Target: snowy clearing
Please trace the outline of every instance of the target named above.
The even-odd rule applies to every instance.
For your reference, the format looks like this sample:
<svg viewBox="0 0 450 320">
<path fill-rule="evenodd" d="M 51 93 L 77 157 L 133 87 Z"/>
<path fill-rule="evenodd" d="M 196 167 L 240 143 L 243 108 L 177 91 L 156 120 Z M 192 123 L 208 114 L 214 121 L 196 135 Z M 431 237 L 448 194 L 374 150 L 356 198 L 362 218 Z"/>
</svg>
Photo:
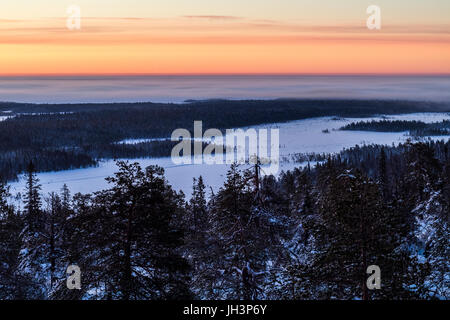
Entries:
<svg viewBox="0 0 450 320">
<path fill-rule="evenodd" d="M 280 158 L 289 159 L 292 155 L 300 153 L 335 153 L 355 145 L 376 144 L 390 145 L 405 142 L 409 137 L 405 132 L 396 133 L 371 132 L 363 131 L 338 131 L 340 127 L 353 122 L 388 119 L 395 120 L 418 120 L 429 123 L 445 120 L 450 120 L 450 115 L 445 113 L 417 113 L 402 115 L 390 116 L 386 117 L 381 115 L 376 117 L 366 118 L 350 118 L 346 119 L 329 117 L 307 119 L 282 123 L 278 123 L 253 126 L 254 129 L 271 128 L 278 128 L 280 132 Z M 113 160 L 100 161 L 99 167 L 70 170 L 55 172 L 39 173 L 38 177 L 42 185 L 42 193 L 59 192 L 63 185 L 67 184 L 72 193 L 91 193 L 108 187 L 105 178 L 114 174 L 117 170 L 117 166 Z M 229 166 L 225 164 L 215 165 L 197 164 L 187 165 L 173 165 L 171 158 L 150 158 L 148 159 L 127 159 L 132 162 L 138 162 L 144 167 L 151 165 L 158 165 L 166 169 L 166 177 L 171 185 L 177 190 L 182 190 L 189 198 L 192 188 L 192 178 L 202 175 L 206 185 L 217 191 L 222 185 L 225 180 Z M 15 195 L 24 190 L 25 182 L 21 178 L 19 182 L 11 183 L 11 194 Z M 304 165 L 293 161 L 285 161 L 280 164 L 280 172 Z M 160 139 L 128 139 L 120 143 L 136 143 L 159 140 Z M 438 140 L 450 138 L 450 137 L 429 137 Z M 251 165 L 242 165 L 242 168 L 249 168 Z M 327 128 L 329 133 L 323 133 Z M 165 141 L 168 138 L 160 138 Z"/>
</svg>

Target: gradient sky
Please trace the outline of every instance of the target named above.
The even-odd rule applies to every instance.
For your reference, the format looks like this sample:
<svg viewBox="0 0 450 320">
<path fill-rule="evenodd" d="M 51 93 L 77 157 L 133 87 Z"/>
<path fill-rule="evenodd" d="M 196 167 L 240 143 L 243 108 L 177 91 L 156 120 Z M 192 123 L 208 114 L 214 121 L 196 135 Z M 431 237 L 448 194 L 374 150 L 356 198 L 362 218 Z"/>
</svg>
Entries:
<svg viewBox="0 0 450 320">
<path fill-rule="evenodd" d="M 450 73 L 450 1 L 446 0 L 320 0 L 147 0 L 15 0 L 0 2 L 0 75 L 35 74 L 137 74 L 268 73 L 384 73 Z M 382 12 L 382 28 L 379 32 L 366 29 L 366 8 L 373 4 L 380 5 Z M 66 28 L 66 8 L 73 3 L 82 9 L 82 30 L 71 31 Z"/>
</svg>

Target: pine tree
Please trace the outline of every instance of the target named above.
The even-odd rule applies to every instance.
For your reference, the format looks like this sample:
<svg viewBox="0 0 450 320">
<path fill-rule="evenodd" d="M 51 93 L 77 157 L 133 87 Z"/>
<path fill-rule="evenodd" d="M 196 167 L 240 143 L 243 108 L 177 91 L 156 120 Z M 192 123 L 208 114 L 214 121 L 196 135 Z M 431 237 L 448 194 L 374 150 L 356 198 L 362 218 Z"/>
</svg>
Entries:
<svg viewBox="0 0 450 320">
<path fill-rule="evenodd" d="M 67 227 L 66 222 L 70 211 L 67 206 L 68 204 L 64 204 L 59 195 L 53 192 L 49 196 L 47 200 L 48 204 L 48 208 L 45 212 L 46 216 L 45 237 L 48 243 L 47 256 L 49 263 L 49 284 L 48 295 L 53 296 L 57 290 L 58 286 L 65 283 L 65 272 L 68 265 L 68 251 L 66 239 L 66 233 L 71 231 Z M 67 195 L 68 190 L 63 190 L 63 197 Z"/>
<path fill-rule="evenodd" d="M 203 178 L 200 176 L 197 181 L 194 177 L 193 190 L 192 197 L 189 203 L 189 209 L 191 216 L 190 222 L 192 223 L 192 230 L 199 238 L 203 235 L 207 227 L 208 220 L 207 205 L 205 189 L 206 188 L 203 181 Z"/>
<path fill-rule="evenodd" d="M 21 296 L 21 288 L 23 285 L 17 275 L 17 270 L 20 246 L 21 219 L 7 203 L 7 199 L 9 193 L 5 185 L 0 184 L 0 255 L 1 259 L 0 268 L 0 299 L 4 300 L 9 299 L 24 298 L 25 295 Z"/>
<path fill-rule="evenodd" d="M 191 287 L 197 298 L 203 298 L 214 297 L 214 291 L 210 285 L 213 281 L 214 270 L 213 270 L 216 257 L 215 254 L 217 246 L 213 239 L 209 217 L 209 212 L 206 197 L 206 187 L 201 176 L 197 179 L 193 178 L 193 189 L 192 196 L 187 205 L 184 217 L 185 231 L 185 237 L 186 257 L 193 269 Z"/>
<path fill-rule="evenodd" d="M 70 193 L 68 189 L 63 187 L 61 197 L 61 207 L 63 220 L 62 223 L 62 243 L 63 255 L 61 258 L 61 270 L 64 274 L 69 265 L 77 265 L 82 270 L 82 290 L 68 290 L 66 284 L 66 276 L 58 280 L 52 292 L 52 298 L 60 300 L 77 300 L 85 298 L 98 298 L 97 295 L 88 295 L 83 289 L 85 286 L 89 288 L 96 288 L 101 287 L 99 280 L 103 272 L 97 261 L 98 240 L 96 234 L 102 234 L 103 222 L 96 226 L 94 225 L 99 222 L 99 218 L 94 215 L 93 206 L 93 200 L 91 195 L 85 195 L 78 193 L 74 195 L 72 201 L 70 199 Z M 70 201 L 74 204 L 70 205 Z"/>
<path fill-rule="evenodd" d="M 450 205 L 450 165 L 448 155 L 448 150 L 444 148 L 444 162 L 442 172 L 440 176 L 438 184 L 434 187 L 435 190 L 430 192 L 430 200 L 426 201 L 423 205 L 418 207 L 420 210 L 418 220 L 421 221 L 424 229 L 429 230 L 425 235 L 425 249 L 424 254 L 430 267 L 426 289 L 429 296 L 433 298 L 446 299 L 450 299 L 450 265 L 448 257 L 450 257 L 450 225 L 449 221 Z"/>
<path fill-rule="evenodd" d="M 90 294 L 91 298 L 132 300 L 149 299 L 180 299 L 189 297 L 188 280 L 189 265 L 181 256 L 181 248 L 183 244 L 183 233 L 176 218 L 180 216 L 180 198 L 167 183 L 163 176 L 164 172 L 162 168 L 150 166 L 144 172 L 137 163 L 118 162 L 119 171 L 107 180 L 112 185 L 110 189 L 97 193 L 93 201 L 92 209 L 86 214 L 72 221 L 79 233 L 76 237 L 83 244 L 82 253 L 78 255 L 81 260 L 76 262 L 84 272 L 86 281 L 84 288 L 85 294 Z"/>
<path fill-rule="evenodd" d="M 271 243 L 275 243 L 279 240 L 277 236 L 277 222 L 272 215 L 258 205 L 256 193 L 254 172 L 250 171 L 241 172 L 236 164 L 232 164 L 227 174 L 227 179 L 224 185 L 217 194 L 212 201 L 211 211 L 212 231 L 216 238 L 221 255 L 216 270 L 221 270 L 214 285 L 221 294 L 221 298 L 228 298 L 249 300 L 257 298 L 261 291 L 258 280 L 266 274 L 266 266 L 270 253 Z"/>
<path fill-rule="evenodd" d="M 412 274 L 417 275 L 417 263 L 409 258 L 410 252 L 402 245 L 406 235 L 401 230 L 402 222 L 394 211 L 390 210 L 384 206 L 377 184 L 357 172 L 346 171 L 341 174 L 330 178 L 328 187 L 324 190 L 320 200 L 320 214 L 311 226 L 311 231 L 314 236 L 315 252 L 309 263 L 301 263 L 290 268 L 290 272 L 295 279 L 295 295 L 299 298 L 334 299 L 352 299 L 356 298 L 365 299 L 386 297 L 397 299 L 414 296 L 414 292 L 406 290 L 407 286 L 415 283 Z M 369 292 L 366 286 L 366 270 L 369 265 L 379 265 L 383 275 L 383 290 Z M 316 288 L 311 290 L 306 288 Z"/>
<path fill-rule="evenodd" d="M 429 192 L 437 182 L 438 178 L 441 173 L 441 167 L 438 160 L 435 157 L 434 150 L 429 144 L 423 143 L 419 143 L 415 144 L 411 144 L 407 145 L 408 149 L 406 156 L 407 166 L 408 173 L 405 180 L 406 185 L 405 188 L 404 193 L 410 196 L 408 200 L 410 203 L 417 204 L 417 202 L 423 201 L 429 197 Z"/>
<path fill-rule="evenodd" d="M 430 266 L 430 274 L 427 280 L 428 280 L 429 285 L 427 289 L 431 297 L 434 298 L 449 300 L 450 296 L 450 280 L 449 276 L 450 272 L 450 266 L 449 262 L 450 252 L 450 229 L 448 216 L 448 212 L 443 216 L 437 217 L 432 224 L 432 228 L 434 229 L 434 233 L 427 243 L 427 247 L 425 253 L 425 255 Z"/>
</svg>

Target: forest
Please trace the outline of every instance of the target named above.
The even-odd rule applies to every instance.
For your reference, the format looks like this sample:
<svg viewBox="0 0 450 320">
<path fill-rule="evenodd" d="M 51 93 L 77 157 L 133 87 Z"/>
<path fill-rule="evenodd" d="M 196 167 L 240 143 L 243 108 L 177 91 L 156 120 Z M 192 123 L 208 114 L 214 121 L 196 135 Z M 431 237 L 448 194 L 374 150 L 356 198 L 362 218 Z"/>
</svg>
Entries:
<svg viewBox="0 0 450 320">
<path fill-rule="evenodd" d="M 7 203 L 8 185 L 2 184 L 0 191 L 0 299 L 99 300 L 221 300 L 238 299 L 251 300 L 356 299 L 369 300 L 390 299 L 395 300 L 446 299 L 450 298 L 449 239 L 450 183 L 450 141 L 408 143 L 394 147 L 375 145 L 351 148 L 328 158 L 314 167 L 309 166 L 282 173 L 280 177 L 261 176 L 258 164 L 248 169 L 232 164 L 221 189 L 214 194 L 204 183 L 202 177 L 194 178 L 192 195 L 188 201 L 183 193 L 174 191 L 165 178 L 163 169 L 156 166 L 141 168 L 137 163 L 119 162 L 119 171 L 108 178 L 109 188 L 92 194 L 72 194 L 66 186 L 58 193 L 42 195 L 34 164 L 31 160 L 26 167 L 27 187 L 22 211 Z M 69 265 L 78 265 L 82 273 L 81 290 L 69 290 L 66 286 L 66 270 Z M 378 265 L 381 270 L 381 290 L 369 290 L 365 285 L 368 265 Z"/>
<path fill-rule="evenodd" d="M 386 132 L 408 132 L 412 136 L 416 137 L 435 136 L 442 136 L 450 134 L 450 121 L 446 120 L 440 121 L 442 122 L 427 123 L 420 121 L 395 120 L 395 121 L 386 120 L 376 121 L 375 120 L 368 122 L 360 121 L 355 123 L 351 123 L 339 129 L 342 130 L 348 130 Z"/>
<path fill-rule="evenodd" d="M 280 100 L 262 101 L 234 101 L 220 100 L 194 101 L 183 104 L 129 103 L 91 104 L 34 104 L 0 103 L 0 115 L 7 118 L 0 122 L 0 177 L 5 183 L 17 179 L 25 170 L 31 160 L 38 172 L 62 170 L 95 166 L 99 159 L 154 157 L 169 156 L 174 143 L 168 140 L 150 142 L 133 145 L 117 144 L 116 142 L 126 139 L 157 138 L 169 138 L 173 130 L 180 128 L 191 128 L 194 121 L 201 119 L 205 127 L 210 128 L 224 129 L 325 116 L 344 117 L 369 117 L 382 111 L 387 114 L 394 114 L 418 112 L 450 112 L 450 104 L 429 102 L 374 100 Z"/>
</svg>

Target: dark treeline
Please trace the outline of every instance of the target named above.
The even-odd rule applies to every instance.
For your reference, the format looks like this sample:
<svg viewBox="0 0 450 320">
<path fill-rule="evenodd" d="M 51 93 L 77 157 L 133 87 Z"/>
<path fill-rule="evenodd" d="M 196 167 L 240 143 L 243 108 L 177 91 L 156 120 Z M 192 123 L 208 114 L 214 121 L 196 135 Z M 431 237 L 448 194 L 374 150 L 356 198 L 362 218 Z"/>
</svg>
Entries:
<svg viewBox="0 0 450 320">
<path fill-rule="evenodd" d="M 1 150 L 7 151 L 34 146 L 38 148 L 44 148 L 81 147 L 85 145 L 107 144 L 126 139 L 141 138 L 168 138 L 174 129 L 181 128 L 191 129 L 195 120 L 202 119 L 205 128 L 215 128 L 222 129 L 308 118 L 314 117 L 335 115 L 342 116 L 369 116 L 377 113 L 382 109 L 388 114 L 429 110 L 432 108 L 426 104 L 379 101 L 313 101 L 309 102 L 301 101 L 217 101 L 178 105 L 131 104 L 122 108 L 106 109 L 99 111 L 84 111 L 80 106 L 75 113 L 28 115 L 18 115 L 0 123 Z M 433 105 L 433 111 L 450 110 L 450 106 L 442 106 L 438 107 Z"/>
<path fill-rule="evenodd" d="M 277 179 L 272 176 L 261 177 L 258 165 L 242 169 L 235 165 L 231 166 L 224 184 L 217 193 L 209 192 L 201 177 L 194 180 L 193 192 L 188 202 L 182 193 L 175 192 L 165 180 L 163 169 L 153 166 L 143 169 L 137 164 L 119 162 L 119 172 L 109 178 L 110 188 L 91 195 L 71 195 L 68 189 L 42 197 L 32 164 L 28 165 L 27 186 L 24 209 L 19 211 L 6 203 L 7 187 L 0 188 L 0 299 L 360 299 L 448 299 L 450 295 L 449 270 L 450 143 L 441 142 L 408 144 L 396 148 L 376 146 L 352 148 L 312 168 L 297 169 L 284 173 Z M 72 264 L 78 265 L 82 272 L 82 290 L 67 290 L 65 269 Z M 377 265 L 381 268 L 382 290 L 368 291 L 365 285 L 368 265 Z"/>
<path fill-rule="evenodd" d="M 317 116 L 322 115 L 334 115 L 334 110 L 343 116 L 349 116 L 354 115 L 367 116 L 379 113 L 382 109 L 384 114 L 394 114 L 418 112 L 444 112 L 449 111 L 449 103 L 418 101 L 387 100 L 339 99 L 287 99 L 265 100 L 216 100 L 194 101 L 182 104 L 141 102 L 142 103 L 100 103 L 40 104 L 0 102 L 0 111 L 6 116 L 13 114 L 24 113 L 63 113 L 120 110 L 132 108 L 137 109 L 158 110 L 183 107 L 188 106 L 194 109 L 211 109 L 210 112 L 224 111 L 227 112 L 235 112 L 241 110 L 243 114 L 251 114 L 257 116 L 253 110 L 260 110 L 264 113 L 271 112 L 275 107 L 279 112 L 278 117 L 284 114 L 283 118 L 287 119 L 291 119 L 290 115 L 286 113 L 286 109 L 290 109 L 304 115 L 301 109 L 309 113 L 314 112 Z"/>
<path fill-rule="evenodd" d="M 397 174 L 401 175 L 407 166 L 406 159 L 404 155 L 408 151 L 412 144 L 412 140 L 408 140 L 407 142 L 396 146 L 394 145 L 388 147 L 380 145 L 367 145 L 361 146 L 357 145 L 353 148 L 345 149 L 335 156 L 334 156 L 338 161 L 346 164 L 354 168 L 357 168 L 363 171 L 372 178 L 375 178 L 380 175 L 379 159 L 385 152 L 386 161 L 388 161 L 387 175 L 391 177 L 391 179 L 395 179 Z M 441 162 L 445 163 L 448 159 L 449 145 L 444 140 L 438 141 L 434 141 L 430 139 L 427 143 L 417 144 L 417 146 L 424 145 L 430 146 L 434 151 L 434 156 Z M 397 177 L 399 180 L 400 176 Z"/>
<path fill-rule="evenodd" d="M 155 157 L 170 157 L 174 146 L 180 142 L 178 141 L 172 141 L 168 138 L 163 140 L 157 140 L 145 142 L 133 143 L 128 144 L 126 143 L 115 143 L 104 145 L 100 148 L 88 147 L 84 147 L 83 151 L 94 157 L 99 158 L 113 159 L 122 158 L 145 158 L 150 156 Z M 202 151 L 209 144 L 206 142 L 202 142 Z M 196 153 L 192 150 L 193 155 Z"/>
<path fill-rule="evenodd" d="M 339 129 L 342 130 L 348 130 L 386 132 L 404 132 L 408 131 L 411 136 L 423 137 L 424 136 L 429 136 L 450 135 L 450 120 L 444 120 L 441 122 L 431 123 L 427 123 L 420 121 L 394 120 L 396 121 L 386 120 L 382 120 L 380 121 L 372 121 L 368 122 L 362 121 L 354 123 L 351 123 Z"/>
<path fill-rule="evenodd" d="M 0 103 L 0 110 L 8 119 L 0 122 L 0 150 L 2 157 L 0 164 L 0 176 L 9 181 L 17 178 L 29 161 L 29 154 L 34 154 L 36 171 L 44 171 L 77 168 L 94 165 L 99 158 L 153 157 L 170 155 L 172 143 L 163 141 L 131 146 L 113 144 L 125 139 L 156 138 L 170 138 L 171 133 L 178 128 L 186 128 L 192 132 L 194 120 L 202 119 L 204 128 L 213 128 L 224 129 L 324 116 L 353 117 L 364 117 L 379 113 L 394 114 L 417 112 L 441 112 L 450 111 L 450 105 L 441 103 L 405 101 L 347 100 L 292 100 L 246 101 L 211 100 L 181 104 L 133 103 L 89 104 L 34 104 Z"/>
<path fill-rule="evenodd" d="M 25 149 L 19 149 L 19 150 L 0 153 L 0 181 L 4 182 L 14 180 L 18 178 L 18 174 L 25 172 L 30 161 L 34 163 L 36 167 L 41 171 L 55 171 L 71 169 L 91 167 L 96 165 L 97 161 L 85 152 L 81 152 L 75 148 L 72 149 L 62 150 L 41 149 L 43 150 Z"/>
<path fill-rule="evenodd" d="M 326 153 L 317 153 L 311 152 L 313 153 L 295 153 L 281 157 L 281 162 L 287 162 L 302 163 L 306 162 L 323 161 L 327 160 L 328 156 L 330 155 Z"/>
<path fill-rule="evenodd" d="M 115 143 L 93 146 L 86 145 L 80 148 L 65 148 L 60 150 L 52 148 L 44 149 L 27 148 L 9 152 L 0 153 L 0 181 L 6 182 L 16 180 L 19 174 L 26 171 L 27 166 L 30 161 L 34 163 L 37 171 L 42 172 L 66 170 L 71 169 L 91 167 L 98 164 L 98 159 L 138 158 L 159 157 L 166 157 L 170 156 L 173 148 L 178 142 L 173 142 L 169 140 L 144 142 L 133 144 Z M 203 143 L 203 148 L 208 144 Z"/>
</svg>

